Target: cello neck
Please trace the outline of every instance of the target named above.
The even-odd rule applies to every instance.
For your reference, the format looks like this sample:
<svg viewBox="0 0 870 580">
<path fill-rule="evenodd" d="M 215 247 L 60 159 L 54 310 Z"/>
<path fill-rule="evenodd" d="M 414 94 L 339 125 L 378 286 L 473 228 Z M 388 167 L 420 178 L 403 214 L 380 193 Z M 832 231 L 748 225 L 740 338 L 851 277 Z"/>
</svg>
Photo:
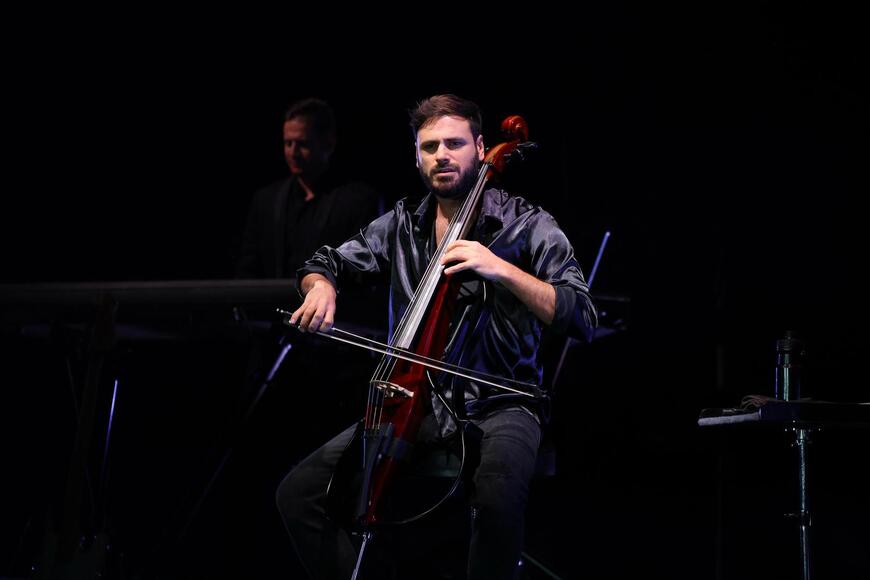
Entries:
<svg viewBox="0 0 870 580">
<path fill-rule="evenodd" d="M 484 162 L 480 169 L 476 183 L 459 208 L 453 215 L 443 236 L 416 290 L 415 294 L 398 327 L 394 337 L 393 345 L 402 348 L 410 348 L 425 317 L 432 299 L 435 294 L 444 267 L 441 263 L 441 258 L 450 244 L 459 239 L 463 239 L 468 236 L 474 224 L 481 198 L 486 187 L 487 177 L 490 165 Z"/>
</svg>

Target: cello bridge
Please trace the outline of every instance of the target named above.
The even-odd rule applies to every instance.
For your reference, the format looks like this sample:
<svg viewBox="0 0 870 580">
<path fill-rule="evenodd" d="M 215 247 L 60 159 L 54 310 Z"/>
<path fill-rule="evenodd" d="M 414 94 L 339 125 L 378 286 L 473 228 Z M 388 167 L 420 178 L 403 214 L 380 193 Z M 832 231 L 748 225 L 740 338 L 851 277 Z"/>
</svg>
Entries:
<svg viewBox="0 0 870 580">
<path fill-rule="evenodd" d="M 383 380 L 372 380 L 371 384 L 385 392 L 385 396 L 401 396 L 410 398 L 414 396 L 413 392 L 397 384 Z"/>
</svg>

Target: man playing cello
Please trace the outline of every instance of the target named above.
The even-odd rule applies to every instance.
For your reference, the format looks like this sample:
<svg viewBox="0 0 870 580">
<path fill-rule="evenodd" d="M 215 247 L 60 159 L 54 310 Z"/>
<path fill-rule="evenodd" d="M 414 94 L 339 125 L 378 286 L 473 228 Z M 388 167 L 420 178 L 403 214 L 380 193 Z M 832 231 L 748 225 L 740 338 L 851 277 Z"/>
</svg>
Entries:
<svg viewBox="0 0 870 580">
<path fill-rule="evenodd" d="M 596 325 L 596 312 L 570 243 L 551 215 L 523 199 L 496 188 L 483 189 L 467 235 L 440 248 L 453 218 L 477 183 L 485 155 L 479 107 L 455 95 L 437 95 L 421 101 L 411 114 L 411 126 L 416 137 L 416 164 L 429 194 L 420 200 L 404 199 L 338 248 L 323 247 L 297 272 L 304 301 L 288 320 L 306 332 L 328 332 L 333 328 L 338 284 L 348 272 L 359 271 L 379 276 L 390 285 L 390 332 L 393 336 L 415 297 L 415 292 L 433 258 L 446 274 L 480 281 L 486 309 L 462 331 L 463 340 L 451 340 L 440 359 L 486 376 L 503 377 L 507 384 L 541 384 L 542 370 L 538 359 L 543 325 L 558 333 L 590 339 Z M 472 516 L 467 577 L 471 579 L 514 578 L 523 544 L 524 518 L 529 483 L 534 471 L 541 434 L 542 419 L 537 399 L 511 389 L 503 390 L 486 381 L 458 379 L 434 385 L 431 400 L 427 402 L 428 418 L 440 436 L 448 439 L 456 430 L 456 420 L 472 422 L 480 431 L 479 462 L 471 475 L 468 498 Z M 352 426 L 296 465 L 276 492 L 279 510 L 304 567 L 313 578 L 352 578 L 358 553 L 347 531 L 326 513 L 326 491 L 336 466 L 355 431 Z"/>
</svg>

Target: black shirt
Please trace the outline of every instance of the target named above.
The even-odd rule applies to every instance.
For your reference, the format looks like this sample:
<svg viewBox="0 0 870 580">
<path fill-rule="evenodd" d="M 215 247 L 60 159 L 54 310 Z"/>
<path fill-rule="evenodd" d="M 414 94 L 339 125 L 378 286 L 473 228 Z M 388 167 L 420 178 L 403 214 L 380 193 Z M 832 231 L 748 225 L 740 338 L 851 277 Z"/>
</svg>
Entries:
<svg viewBox="0 0 870 580">
<path fill-rule="evenodd" d="M 305 202 L 305 191 L 294 177 L 286 178 L 256 192 L 249 212 L 242 244 L 236 266 L 236 276 L 240 278 L 275 278 L 290 277 L 322 244 L 336 245 L 357 233 L 370 221 L 382 212 L 381 201 L 372 188 L 357 182 L 338 184 L 328 173 L 317 185 L 315 198 Z"/>
<path fill-rule="evenodd" d="M 494 254 L 553 286 L 556 291 L 556 309 L 550 329 L 589 340 L 597 323 L 597 316 L 585 281 L 566 237 L 550 214 L 520 198 L 496 189 L 485 191 L 479 217 L 472 238 L 487 246 Z M 400 200 L 393 210 L 375 220 L 358 234 L 337 248 L 323 247 L 298 271 L 298 280 L 313 272 L 323 274 L 335 284 L 349 273 L 360 271 L 383 277 L 390 287 L 390 319 L 389 332 L 391 337 L 409 304 L 433 252 L 432 234 L 435 212 L 434 198 L 430 195 L 420 201 Z M 469 292 L 478 294 L 485 306 L 466 328 L 458 327 L 457 334 L 465 334 L 463 341 L 455 341 L 444 357 L 446 361 L 493 375 L 540 385 L 542 376 L 541 363 L 538 358 L 541 341 L 541 323 L 508 289 L 497 283 L 483 282 L 470 276 Z M 468 417 L 480 416 L 493 406 L 526 404 L 524 397 L 468 380 L 450 378 L 440 385 L 445 399 L 464 402 L 463 410 Z M 433 398 L 433 407 L 443 429 L 446 422 L 437 400 Z"/>
</svg>

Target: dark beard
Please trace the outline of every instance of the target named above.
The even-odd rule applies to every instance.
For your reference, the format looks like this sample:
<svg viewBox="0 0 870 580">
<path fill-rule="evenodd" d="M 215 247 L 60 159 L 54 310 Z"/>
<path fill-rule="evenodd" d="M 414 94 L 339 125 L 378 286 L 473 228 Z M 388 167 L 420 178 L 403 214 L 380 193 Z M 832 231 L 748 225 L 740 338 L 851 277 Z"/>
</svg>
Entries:
<svg viewBox="0 0 870 580">
<path fill-rule="evenodd" d="M 436 188 L 432 178 L 420 169 L 419 173 L 424 185 L 429 191 L 434 193 L 439 197 L 449 199 L 458 199 L 466 196 L 477 181 L 481 162 L 475 158 L 474 166 L 461 176 L 460 179 L 449 188 Z"/>
</svg>

